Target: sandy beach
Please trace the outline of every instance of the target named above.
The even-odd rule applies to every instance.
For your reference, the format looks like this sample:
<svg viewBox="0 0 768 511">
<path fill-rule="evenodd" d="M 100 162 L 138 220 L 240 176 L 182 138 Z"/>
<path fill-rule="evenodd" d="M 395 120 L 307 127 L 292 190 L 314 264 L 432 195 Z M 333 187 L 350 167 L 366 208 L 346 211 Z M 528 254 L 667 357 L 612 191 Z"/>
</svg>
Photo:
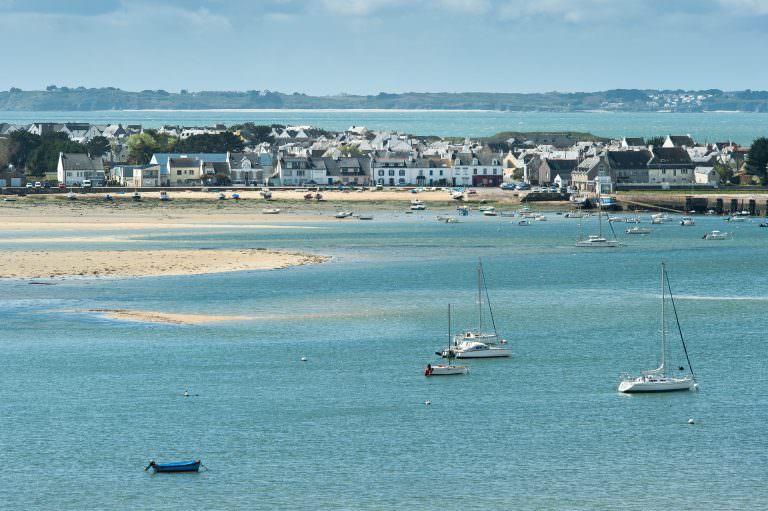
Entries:
<svg viewBox="0 0 768 511">
<path fill-rule="evenodd" d="M 28 250 L 0 252 L 0 277 L 5 278 L 49 278 L 74 276 L 89 277 L 107 276 L 112 277 L 179 275 L 193 275 L 251 270 L 282 269 L 295 266 L 325 262 L 328 258 L 324 256 L 257 249 L 231 250 L 198 250 L 140 250 L 34 251 Z"/>
</svg>

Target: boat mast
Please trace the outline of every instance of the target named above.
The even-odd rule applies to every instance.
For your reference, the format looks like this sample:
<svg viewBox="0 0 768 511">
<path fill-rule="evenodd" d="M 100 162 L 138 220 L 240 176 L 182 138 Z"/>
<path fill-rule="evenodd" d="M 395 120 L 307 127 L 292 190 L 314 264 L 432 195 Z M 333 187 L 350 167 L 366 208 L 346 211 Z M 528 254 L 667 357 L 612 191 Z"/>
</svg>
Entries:
<svg viewBox="0 0 768 511">
<path fill-rule="evenodd" d="M 477 272 L 478 286 L 478 318 L 479 322 L 478 333 L 481 333 L 483 330 L 483 322 L 482 311 L 483 307 L 482 300 L 482 264 L 481 259 L 479 259 Z"/>
<path fill-rule="evenodd" d="M 665 320 L 665 263 L 662 262 L 661 267 L 661 288 L 662 292 L 661 309 L 661 360 L 660 373 L 663 377 L 666 373 L 665 361 L 666 345 Z"/>
</svg>

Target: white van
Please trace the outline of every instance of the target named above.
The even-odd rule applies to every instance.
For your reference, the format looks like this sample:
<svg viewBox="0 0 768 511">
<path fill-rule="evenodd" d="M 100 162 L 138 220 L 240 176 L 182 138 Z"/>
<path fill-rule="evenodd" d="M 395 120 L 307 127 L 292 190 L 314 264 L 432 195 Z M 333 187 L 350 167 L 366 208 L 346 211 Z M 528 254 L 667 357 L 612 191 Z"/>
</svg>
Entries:
<svg viewBox="0 0 768 511">
<path fill-rule="evenodd" d="M 92 185 L 91 180 L 87 180 L 87 179 L 82 181 L 81 186 L 83 188 L 91 188 Z"/>
</svg>

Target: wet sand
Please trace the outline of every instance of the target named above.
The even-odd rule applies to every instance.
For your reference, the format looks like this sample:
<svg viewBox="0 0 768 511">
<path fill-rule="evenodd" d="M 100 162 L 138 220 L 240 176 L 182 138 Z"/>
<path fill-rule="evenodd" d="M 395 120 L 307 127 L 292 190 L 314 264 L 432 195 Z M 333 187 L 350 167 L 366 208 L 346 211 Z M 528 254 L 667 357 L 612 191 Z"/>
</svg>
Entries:
<svg viewBox="0 0 768 511">
<path fill-rule="evenodd" d="M 0 278 L 49 278 L 79 276 L 84 277 L 127 277 L 185 275 L 193 275 L 239 271 L 281 269 L 308 264 L 317 264 L 329 260 L 325 256 L 257 249 L 220 250 L 195 249 L 191 250 L 135 250 L 33 251 L 0 251 Z"/>
</svg>

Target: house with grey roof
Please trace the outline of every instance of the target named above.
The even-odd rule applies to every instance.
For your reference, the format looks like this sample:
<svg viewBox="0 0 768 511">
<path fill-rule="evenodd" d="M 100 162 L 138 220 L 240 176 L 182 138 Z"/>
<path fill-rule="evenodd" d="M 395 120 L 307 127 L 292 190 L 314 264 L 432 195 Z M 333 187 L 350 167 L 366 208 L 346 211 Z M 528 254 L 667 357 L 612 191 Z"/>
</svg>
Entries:
<svg viewBox="0 0 768 511">
<path fill-rule="evenodd" d="M 103 186 L 105 181 L 105 174 L 103 161 L 100 157 L 96 158 L 91 158 L 88 154 L 65 153 L 61 152 L 59 156 L 57 167 L 57 180 L 67 186 L 79 186 L 84 180 L 90 180 L 93 186 Z"/>
<path fill-rule="evenodd" d="M 668 148 L 681 147 L 685 148 L 688 147 L 692 147 L 695 145 L 695 141 L 691 137 L 690 135 L 677 136 L 675 135 L 668 135 L 661 147 Z"/>
<path fill-rule="evenodd" d="M 503 179 L 503 174 L 502 159 L 503 155 L 486 150 L 480 150 L 476 152 L 473 149 L 465 152 L 460 152 L 453 155 L 452 159 L 453 163 L 452 168 L 452 181 L 455 186 L 500 186 Z"/>
<path fill-rule="evenodd" d="M 649 183 L 648 163 L 652 157 L 651 152 L 646 149 L 641 150 L 613 151 L 607 151 L 607 162 L 613 176 L 617 184 L 627 184 L 631 183 L 644 184 Z"/>
<path fill-rule="evenodd" d="M 228 158 L 232 182 L 234 184 L 242 184 L 247 185 L 259 183 L 263 183 L 265 178 L 261 155 L 254 153 L 229 153 Z"/>
<path fill-rule="evenodd" d="M 168 163 L 169 159 L 174 158 L 190 158 L 199 160 L 205 162 L 209 161 L 214 162 L 224 162 L 228 161 L 228 157 L 227 153 L 154 153 L 149 163 L 160 165 L 160 186 L 172 186 L 171 181 L 175 181 L 176 176 L 171 176 L 169 172 Z"/>
<path fill-rule="evenodd" d="M 204 161 L 196 157 L 183 156 L 168 158 L 166 165 L 168 170 L 167 181 L 163 184 L 164 177 L 161 172 L 160 176 L 161 180 L 161 185 L 168 186 L 201 186 L 203 182 L 203 169 Z M 156 165 L 162 169 L 161 165 Z"/>
<path fill-rule="evenodd" d="M 376 151 L 370 154 L 370 165 L 372 182 L 378 185 L 396 186 L 411 185 L 424 186 L 452 184 L 452 168 L 437 158 L 425 158 L 416 153 L 384 151 Z"/>
<path fill-rule="evenodd" d="M 112 168 L 110 172 L 112 180 L 123 186 L 136 188 L 155 187 L 159 185 L 159 165 L 153 165 L 121 165 Z"/>
<path fill-rule="evenodd" d="M 575 159 L 544 158 L 539 168 L 538 179 L 538 184 L 543 185 L 555 184 L 557 182 L 558 186 L 568 186 L 571 182 L 571 173 L 578 167 L 579 161 Z"/>
<path fill-rule="evenodd" d="M 687 151 L 682 147 L 655 147 L 652 151 L 652 157 L 648 164 L 649 179 L 650 183 L 688 184 L 694 182 L 694 170 L 696 165 L 692 161 Z"/>
</svg>

